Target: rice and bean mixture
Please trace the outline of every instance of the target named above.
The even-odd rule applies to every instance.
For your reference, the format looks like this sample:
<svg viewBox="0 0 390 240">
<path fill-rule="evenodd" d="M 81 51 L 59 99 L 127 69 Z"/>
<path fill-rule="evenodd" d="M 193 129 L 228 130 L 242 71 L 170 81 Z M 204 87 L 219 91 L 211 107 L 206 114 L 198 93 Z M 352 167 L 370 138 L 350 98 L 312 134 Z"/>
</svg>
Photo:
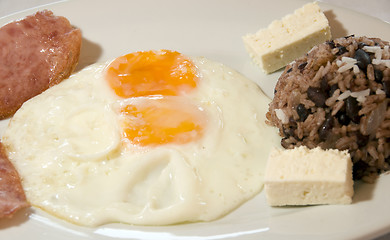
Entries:
<svg viewBox="0 0 390 240">
<path fill-rule="evenodd" d="M 390 169 L 390 56 L 389 43 L 377 38 L 348 36 L 348 37 L 336 39 L 316 46 L 307 54 L 288 65 L 280 77 L 275 88 L 274 98 L 269 107 L 267 118 L 268 124 L 278 127 L 282 139 L 281 143 L 283 147 L 288 149 L 303 145 L 312 148 L 319 146 L 324 149 L 333 148 L 341 150 L 349 150 L 354 165 L 353 172 L 355 180 L 361 179 L 367 182 L 373 182 L 379 174 Z"/>
</svg>

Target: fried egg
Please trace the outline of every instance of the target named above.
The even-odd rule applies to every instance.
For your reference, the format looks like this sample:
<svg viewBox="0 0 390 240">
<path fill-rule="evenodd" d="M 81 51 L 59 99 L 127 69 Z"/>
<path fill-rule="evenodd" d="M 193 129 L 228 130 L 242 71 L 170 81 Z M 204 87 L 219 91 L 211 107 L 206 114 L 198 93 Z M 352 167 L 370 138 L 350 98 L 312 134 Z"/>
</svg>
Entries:
<svg viewBox="0 0 390 240">
<path fill-rule="evenodd" d="M 18 170 L 28 199 L 32 205 L 73 223 L 86 226 L 95 226 L 116 222 L 140 225 L 163 225 L 190 222 L 215 220 L 227 214 L 260 192 L 263 186 L 264 169 L 270 148 L 279 145 L 279 137 L 275 129 L 264 124 L 269 101 L 257 85 L 229 67 L 202 57 L 188 57 L 175 51 L 161 50 L 130 53 L 105 63 L 96 63 L 74 74 L 68 79 L 26 102 L 13 117 L 2 138 L 10 159 Z"/>
</svg>

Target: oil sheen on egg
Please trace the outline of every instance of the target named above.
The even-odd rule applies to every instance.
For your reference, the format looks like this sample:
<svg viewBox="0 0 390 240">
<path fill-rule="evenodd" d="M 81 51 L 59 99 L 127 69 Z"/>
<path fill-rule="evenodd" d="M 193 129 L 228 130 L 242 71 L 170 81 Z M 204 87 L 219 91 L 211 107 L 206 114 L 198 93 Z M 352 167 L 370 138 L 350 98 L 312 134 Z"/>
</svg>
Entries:
<svg viewBox="0 0 390 240">
<path fill-rule="evenodd" d="M 204 58 L 190 58 L 173 51 L 162 50 L 128 54 L 107 63 L 95 64 L 73 75 L 67 80 L 25 103 L 11 120 L 2 139 L 11 159 L 21 176 L 26 195 L 31 204 L 61 218 L 80 225 L 93 226 L 116 222 L 140 225 L 163 225 L 187 222 L 215 220 L 227 214 L 260 192 L 262 188 L 265 164 L 271 148 L 279 145 L 279 137 L 276 130 L 264 124 L 269 100 L 255 84 L 227 66 Z M 151 65 L 150 60 L 158 63 Z"/>
</svg>

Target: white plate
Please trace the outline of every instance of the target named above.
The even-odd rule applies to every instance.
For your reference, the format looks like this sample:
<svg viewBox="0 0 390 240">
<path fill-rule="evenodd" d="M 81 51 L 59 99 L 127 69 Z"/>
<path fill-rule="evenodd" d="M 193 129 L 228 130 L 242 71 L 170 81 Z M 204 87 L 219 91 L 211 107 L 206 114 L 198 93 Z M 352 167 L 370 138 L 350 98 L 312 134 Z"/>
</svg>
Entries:
<svg viewBox="0 0 390 240">
<path fill-rule="evenodd" d="M 280 18 L 298 8 L 308 1 L 294 0 L 239 0 L 202 0 L 192 1 L 170 0 L 166 1 L 140 0 L 101 0 L 95 1 L 79 0 L 58 3 L 39 8 L 51 9 L 55 14 L 65 16 L 76 26 L 82 29 L 84 39 L 79 69 L 94 62 L 109 59 L 132 51 L 155 49 L 173 49 L 192 56 L 203 56 L 223 63 L 236 69 L 259 84 L 268 95 L 272 95 L 272 90 L 280 71 L 271 75 L 264 75 L 257 67 L 253 66 L 242 44 L 241 36 L 267 26 L 272 20 Z M 355 188 L 356 193 L 353 204 L 345 206 L 321 206 L 286 208 L 272 208 L 267 206 L 264 194 L 261 193 L 225 217 L 214 222 L 158 227 L 140 227 L 117 224 L 111 224 L 96 228 L 84 228 L 64 222 L 34 208 L 19 212 L 13 220 L 0 220 L 0 239 L 166 239 L 261 239 L 341 239 L 372 238 L 390 231 L 390 193 L 390 175 L 382 175 L 376 184 L 357 184 Z M 330 22 L 334 38 L 351 34 L 364 35 L 390 40 L 390 25 L 376 19 L 351 11 L 324 4 L 320 4 Z M 38 9 L 30 9 L 23 12 L 0 19 L 0 25 L 35 12 Z M 0 130 L 5 128 L 7 121 L 0 121 Z"/>
</svg>

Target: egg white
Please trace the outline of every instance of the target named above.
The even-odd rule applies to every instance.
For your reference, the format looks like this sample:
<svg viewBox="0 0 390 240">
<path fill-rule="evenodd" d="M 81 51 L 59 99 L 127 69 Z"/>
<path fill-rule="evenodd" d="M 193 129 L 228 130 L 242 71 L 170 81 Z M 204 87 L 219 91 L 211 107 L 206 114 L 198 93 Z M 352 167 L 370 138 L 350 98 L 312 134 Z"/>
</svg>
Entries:
<svg viewBox="0 0 390 240">
<path fill-rule="evenodd" d="M 214 220 L 228 213 L 260 192 L 262 188 L 266 159 L 271 148 L 279 145 L 279 137 L 275 129 L 265 124 L 265 115 L 270 101 L 255 84 L 237 72 L 219 63 L 203 58 L 192 58 L 202 76 L 197 88 L 182 99 L 190 102 L 206 113 L 207 121 L 205 132 L 200 140 L 181 145 L 169 144 L 153 147 L 140 147 L 122 144 L 117 106 L 124 101 L 115 95 L 103 78 L 103 73 L 106 63 L 93 65 L 73 75 L 67 80 L 25 103 L 11 120 L 2 138 L 10 157 L 21 176 L 28 200 L 35 206 L 43 209 L 59 217 L 80 225 L 93 226 L 114 222 L 119 222 L 143 225 L 162 225 L 186 222 Z"/>
</svg>

